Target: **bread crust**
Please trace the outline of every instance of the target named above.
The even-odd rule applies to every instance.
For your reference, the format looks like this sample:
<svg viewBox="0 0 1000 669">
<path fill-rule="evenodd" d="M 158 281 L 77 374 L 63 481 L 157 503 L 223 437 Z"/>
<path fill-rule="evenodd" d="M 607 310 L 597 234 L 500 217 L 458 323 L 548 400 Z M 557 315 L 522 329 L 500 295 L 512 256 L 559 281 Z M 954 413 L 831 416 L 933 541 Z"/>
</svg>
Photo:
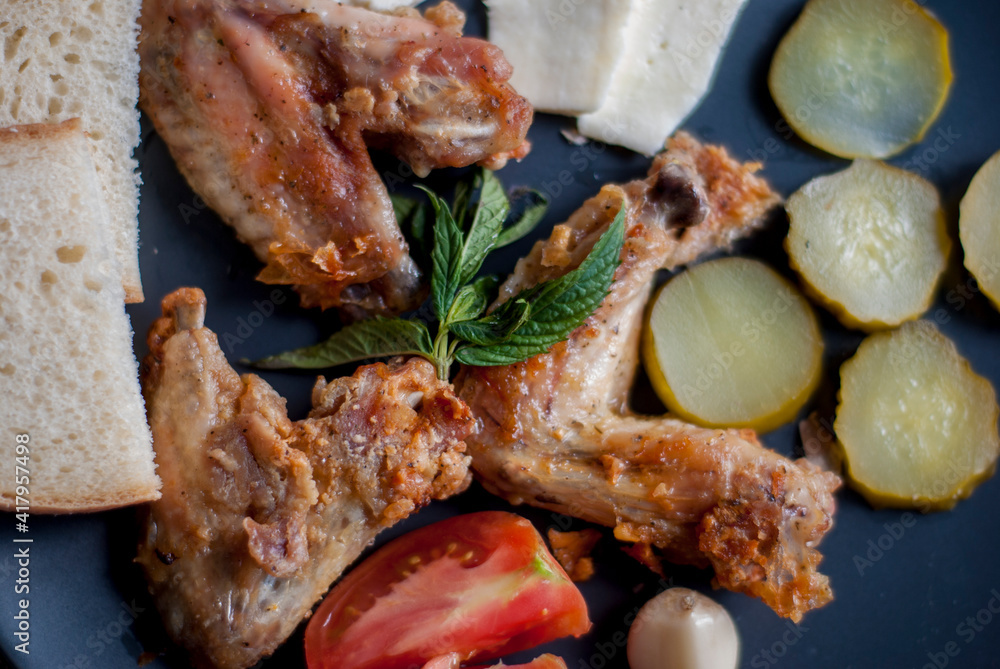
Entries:
<svg viewBox="0 0 1000 669">
<path fill-rule="evenodd" d="M 27 505 L 32 513 L 72 513 L 100 511 L 159 499 L 159 486 L 133 352 L 130 324 L 124 310 L 120 265 L 112 249 L 110 224 L 82 119 L 72 118 L 59 123 L 23 124 L 0 129 L 0 300 L 0 398 L 0 454 L 27 470 Z M 0 483 L 0 511 L 21 511 L 13 475 Z M 23 433 L 29 436 L 27 453 L 17 451 Z"/>
<path fill-rule="evenodd" d="M 133 153 L 139 142 L 138 83 L 137 22 L 142 0 L 94 0 L 70 2 L 55 0 L 3 0 L 0 4 L 0 41 L 4 46 L 4 66 L 0 68 L 0 88 L 6 95 L 0 109 L 0 127 L 41 123 L 56 124 L 78 116 L 87 135 L 109 219 L 114 252 L 122 268 L 122 283 L 126 302 L 142 302 L 143 296 L 138 263 L 138 233 L 137 216 L 140 178 Z"/>
</svg>

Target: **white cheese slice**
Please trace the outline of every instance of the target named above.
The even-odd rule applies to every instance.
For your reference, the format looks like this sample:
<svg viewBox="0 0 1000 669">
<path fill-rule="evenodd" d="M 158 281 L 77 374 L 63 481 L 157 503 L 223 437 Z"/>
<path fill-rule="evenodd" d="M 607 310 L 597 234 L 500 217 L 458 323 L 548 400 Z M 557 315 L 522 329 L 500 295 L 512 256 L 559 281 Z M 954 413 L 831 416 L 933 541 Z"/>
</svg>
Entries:
<svg viewBox="0 0 1000 669">
<path fill-rule="evenodd" d="M 578 128 L 585 136 L 626 147 L 645 154 L 653 154 L 661 150 L 666 140 L 691 113 L 710 88 L 720 55 L 746 0 L 634 0 L 626 27 L 625 50 L 618 62 L 604 103 L 597 111 L 579 117 Z"/>
<path fill-rule="evenodd" d="M 635 0 L 485 0 L 489 10 L 489 40 L 501 48 L 513 67 L 512 86 L 538 110 L 573 115 L 598 109 L 604 100 L 617 62 L 625 50 L 626 19 Z"/>
</svg>

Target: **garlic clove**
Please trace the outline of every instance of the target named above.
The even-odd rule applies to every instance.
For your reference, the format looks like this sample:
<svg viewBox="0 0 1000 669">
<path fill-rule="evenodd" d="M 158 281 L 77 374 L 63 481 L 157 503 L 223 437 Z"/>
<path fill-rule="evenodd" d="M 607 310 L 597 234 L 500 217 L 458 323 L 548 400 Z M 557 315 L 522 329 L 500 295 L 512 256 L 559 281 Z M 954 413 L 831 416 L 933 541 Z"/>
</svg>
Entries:
<svg viewBox="0 0 1000 669">
<path fill-rule="evenodd" d="M 739 639 L 733 620 L 723 607 L 708 597 L 686 588 L 672 588 L 661 593 L 645 604 L 639 612 L 629 632 L 627 652 L 630 669 L 736 669 L 739 653 Z"/>
</svg>

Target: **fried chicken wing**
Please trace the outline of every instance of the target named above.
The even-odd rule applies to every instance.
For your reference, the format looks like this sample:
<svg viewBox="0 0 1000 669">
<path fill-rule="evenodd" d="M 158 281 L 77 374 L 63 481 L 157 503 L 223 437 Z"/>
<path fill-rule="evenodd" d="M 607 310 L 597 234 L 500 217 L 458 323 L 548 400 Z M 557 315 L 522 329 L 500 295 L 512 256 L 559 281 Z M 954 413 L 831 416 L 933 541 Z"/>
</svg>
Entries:
<svg viewBox="0 0 1000 669">
<path fill-rule="evenodd" d="M 386 190 L 368 155 L 369 146 L 391 151 L 421 176 L 436 167 L 482 164 L 495 168 L 528 152 L 525 136 L 533 114 L 530 105 L 506 83 L 512 70 L 498 48 L 482 40 L 460 36 L 464 15 L 448 2 L 427 11 L 427 17 L 386 15 L 325 0 L 145 0 L 141 20 L 140 51 L 140 102 L 190 184 L 266 265 L 258 278 L 266 283 L 295 284 L 305 306 L 340 307 L 353 316 L 400 311 L 415 305 L 420 296 L 419 270 L 409 256 Z"/>
<path fill-rule="evenodd" d="M 467 406 L 454 395 L 450 386 L 437 380 L 432 364 L 420 359 L 362 366 L 350 377 L 315 384 L 309 418 L 295 422 L 288 420 L 284 401 L 265 381 L 251 374 L 240 377 L 227 363 L 214 334 L 203 326 L 206 300 L 198 289 L 180 289 L 163 299 L 163 314 L 149 333 L 150 354 L 143 363 L 143 382 L 163 497 L 149 506 L 138 554 L 166 628 L 174 640 L 187 647 L 196 666 L 245 668 L 271 652 L 292 632 L 330 585 L 380 532 L 429 502 L 462 491 L 471 480 L 463 441 L 475 425 Z"/>
<path fill-rule="evenodd" d="M 680 133 L 655 160 L 647 178 L 621 186 L 607 186 L 521 260 L 501 291 L 500 301 L 537 282 L 558 276 L 577 266 L 622 207 L 626 207 L 626 239 L 611 291 L 597 311 L 561 345 L 522 363 L 505 367 L 465 368 L 459 381 L 460 393 L 480 422 L 480 431 L 468 439 L 474 472 L 487 488 L 515 503 L 527 503 L 613 527 L 619 540 L 636 543 L 636 555 L 652 559 L 652 545 L 674 561 L 713 567 L 718 585 L 759 597 L 778 613 L 797 621 L 805 611 L 825 604 L 832 597 L 827 578 L 815 570 L 821 557 L 815 546 L 831 526 L 837 478 L 803 460 L 791 461 L 761 446 L 752 431 L 704 429 L 670 418 L 642 417 L 629 412 L 628 397 L 638 361 L 642 316 L 657 269 L 678 267 L 753 230 L 779 198 L 749 168 L 734 161 L 723 152 Z"/>
</svg>

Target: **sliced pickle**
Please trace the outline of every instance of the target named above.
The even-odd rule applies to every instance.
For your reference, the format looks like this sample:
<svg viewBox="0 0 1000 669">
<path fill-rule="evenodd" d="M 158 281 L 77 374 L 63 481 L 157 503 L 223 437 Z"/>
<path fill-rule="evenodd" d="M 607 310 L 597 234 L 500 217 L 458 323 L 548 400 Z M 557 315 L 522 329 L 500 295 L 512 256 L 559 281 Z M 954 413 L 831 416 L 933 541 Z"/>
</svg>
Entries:
<svg viewBox="0 0 1000 669">
<path fill-rule="evenodd" d="M 1000 152 L 997 152 L 982 166 L 973 179 L 960 205 L 960 235 L 965 257 L 965 265 L 978 283 L 982 291 L 1000 308 Z"/>
<path fill-rule="evenodd" d="M 847 158 L 883 158 L 897 154 L 906 147 L 920 140 L 943 108 L 952 80 L 947 31 L 928 11 L 911 0 L 810 0 L 775 52 L 769 75 L 769 86 L 774 100 L 790 126 L 806 141 L 830 153 Z"/>
<path fill-rule="evenodd" d="M 970 494 L 975 487 L 993 473 L 1000 448 L 997 424 L 1000 411 L 991 383 L 974 372 L 952 342 L 928 321 L 917 321 L 893 331 L 870 335 L 841 369 L 841 387 L 834 429 L 844 452 L 849 481 L 875 506 L 915 507 L 924 510 L 946 509 Z"/>
<path fill-rule="evenodd" d="M 792 419 L 812 393 L 820 378 L 823 345 L 817 320 L 808 302 L 791 284 L 761 262 L 743 258 L 725 258 L 701 264 L 673 278 L 660 290 L 647 316 L 643 345 L 644 363 L 654 388 L 669 410 L 689 421 L 712 427 L 749 427 L 766 432 Z"/>
<path fill-rule="evenodd" d="M 869 331 L 895 326 L 918 317 L 930 306 L 951 250 L 939 194 L 933 185 L 919 176 L 877 161 L 857 160 L 846 170 L 810 181 L 788 199 L 786 207 L 791 222 L 785 245 L 792 266 L 804 280 L 808 292 L 829 309 L 846 325 Z"/>
</svg>

